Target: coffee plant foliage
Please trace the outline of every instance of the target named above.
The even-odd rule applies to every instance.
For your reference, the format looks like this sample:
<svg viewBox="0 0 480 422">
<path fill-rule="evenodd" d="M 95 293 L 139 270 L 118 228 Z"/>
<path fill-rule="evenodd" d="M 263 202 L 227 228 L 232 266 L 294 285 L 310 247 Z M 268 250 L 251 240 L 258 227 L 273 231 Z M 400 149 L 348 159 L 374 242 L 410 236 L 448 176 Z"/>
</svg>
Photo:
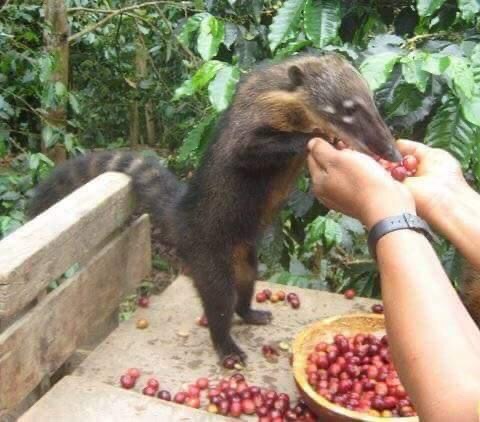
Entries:
<svg viewBox="0 0 480 422">
<path fill-rule="evenodd" d="M 56 64 L 56 56 L 45 52 L 43 36 L 47 30 L 41 2 L 10 1 L 0 9 L 0 210 L 0 236 L 8 234 L 24 222 L 23 207 L 33 185 L 54 167 L 47 151 L 61 144 L 71 157 L 87 149 L 128 147 L 133 107 L 153 106 L 156 128 L 155 143 L 147 146 L 143 135 L 140 142 L 180 176 L 185 178 L 198 165 L 219 116 L 229 106 L 240 78 L 259 62 L 279 59 L 304 52 L 320 54 L 335 52 L 343 55 L 359 69 L 374 92 L 379 109 L 396 137 L 406 137 L 448 150 L 459 160 L 470 183 L 477 189 L 480 182 L 480 32 L 480 2 L 476 0 L 359 1 L 337 0 L 211 0 L 140 2 L 85 0 L 66 1 L 71 38 L 69 57 L 69 87 L 46 83 Z M 305 172 L 278 220 L 262 239 L 260 259 L 262 275 L 279 283 L 339 291 L 353 286 L 360 295 L 378 296 L 378 274 L 366 248 L 364 228 L 358 221 L 322 207 L 309 192 L 309 177 Z M 44 109 L 61 103 L 67 108 L 68 120 L 64 128 L 54 130 L 44 122 Z M 457 274 L 458 254 L 447 242 L 436 246 L 453 281 Z M 147 70 L 138 67 L 139 50 L 146 51 Z"/>
</svg>

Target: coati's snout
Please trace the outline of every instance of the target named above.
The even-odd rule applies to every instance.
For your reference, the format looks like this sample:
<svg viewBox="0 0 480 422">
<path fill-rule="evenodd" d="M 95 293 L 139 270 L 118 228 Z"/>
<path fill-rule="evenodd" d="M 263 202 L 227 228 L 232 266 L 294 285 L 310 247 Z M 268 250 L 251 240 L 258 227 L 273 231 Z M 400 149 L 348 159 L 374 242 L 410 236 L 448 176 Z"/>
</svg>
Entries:
<svg viewBox="0 0 480 422">
<path fill-rule="evenodd" d="M 320 56 L 317 60 L 300 61 L 292 64 L 288 70 L 288 74 L 295 91 L 300 92 L 314 115 L 313 122 L 318 124 L 316 129 L 332 138 L 339 138 L 352 148 L 373 155 L 377 155 L 389 161 L 398 162 L 403 158 L 395 146 L 393 136 L 380 115 L 373 99 L 373 95 L 366 82 L 358 71 L 342 56 L 335 54 Z"/>
</svg>

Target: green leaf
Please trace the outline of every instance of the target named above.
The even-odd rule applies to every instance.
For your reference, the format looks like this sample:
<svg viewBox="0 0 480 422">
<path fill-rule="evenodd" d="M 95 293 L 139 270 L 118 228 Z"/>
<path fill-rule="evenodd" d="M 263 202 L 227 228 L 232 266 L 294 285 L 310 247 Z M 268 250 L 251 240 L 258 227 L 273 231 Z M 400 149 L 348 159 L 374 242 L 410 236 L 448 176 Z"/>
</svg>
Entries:
<svg viewBox="0 0 480 422">
<path fill-rule="evenodd" d="M 444 54 L 438 53 L 434 53 L 428 55 L 424 61 L 422 66 L 422 70 L 435 75 L 439 75 L 443 74 L 450 64 L 450 56 Z"/>
<path fill-rule="evenodd" d="M 362 63 L 360 67 L 361 72 L 367 81 L 371 89 L 374 90 L 378 89 L 382 84 L 386 82 L 395 65 L 401 56 L 400 53 L 394 52 L 384 52 L 379 54 L 367 57 Z"/>
<path fill-rule="evenodd" d="M 451 81 L 453 81 L 453 87 L 457 96 L 461 99 L 468 99 L 472 98 L 474 86 L 474 80 L 470 62 L 466 59 L 461 57 L 451 56 L 450 59 L 450 64 L 446 70 L 445 75 L 449 81 L 449 85 L 452 86 Z"/>
<path fill-rule="evenodd" d="M 56 96 L 62 98 L 66 95 L 67 91 L 66 86 L 60 81 L 56 81 L 55 84 L 55 92 Z"/>
<path fill-rule="evenodd" d="M 225 66 L 225 62 L 215 61 L 217 60 L 212 60 L 203 64 L 197 71 L 192 78 L 185 81 L 180 87 L 176 89 L 175 94 L 173 100 L 177 100 L 185 96 L 190 96 L 194 94 L 199 90 L 206 86 L 215 76 L 217 72 Z"/>
<path fill-rule="evenodd" d="M 403 116 L 405 116 L 414 111 L 420 107 L 422 103 L 422 97 L 414 85 L 402 83 L 395 90 L 392 100 L 384 105 L 388 118 Z"/>
<path fill-rule="evenodd" d="M 183 26 L 181 31 L 177 38 L 184 46 L 189 47 L 192 40 L 193 36 L 197 31 L 200 26 L 200 24 L 204 18 L 210 15 L 207 13 L 197 13 L 188 19 Z"/>
<path fill-rule="evenodd" d="M 289 42 L 287 45 L 276 50 L 275 57 L 278 58 L 285 58 L 290 56 L 299 51 L 312 44 L 313 43 L 309 40 L 299 40 L 301 41 L 297 41 Z"/>
<path fill-rule="evenodd" d="M 205 60 L 209 60 L 217 54 L 220 45 L 224 37 L 224 23 L 213 16 L 209 15 L 201 21 L 199 34 L 197 40 L 197 50 L 202 58 Z"/>
<path fill-rule="evenodd" d="M 4 135 L 7 133 L 9 132 L 1 131 L 0 132 L 0 157 L 3 157 L 7 152 L 7 136 Z"/>
<path fill-rule="evenodd" d="M 468 121 L 463 115 L 458 99 L 452 97 L 444 104 L 439 108 L 427 128 L 425 139 L 425 144 L 435 147 L 445 149 L 453 154 L 461 163 L 464 168 L 468 166 L 474 150 L 479 141 L 479 136 L 480 132 L 477 127 Z"/>
<path fill-rule="evenodd" d="M 338 0 L 307 0 L 304 10 L 304 27 L 306 35 L 313 43 L 314 46 L 318 48 L 322 48 L 336 38 L 341 21 L 340 10 L 340 5 Z"/>
<path fill-rule="evenodd" d="M 475 17 L 475 15 L 480 14 L 480 0 L 458 0 L 458 6 L 461 12 L 462 16 L 462 18 L 468 21 L 472 21 Z"/>
<path fill-rule="evenodd" d="M 78 101 L 76 97 L 73 93 L 70 92 L 68 96 L 70 105 L 75 114 L 79 114 L 80 112 L 80 106 Z"/>
<path fill-rule="evenodd" d="M 214 79 L 210 83 L 208 89 L 210 102 L 218 112 L 225 110 L 229 105 L 235 91 L 236 85 L 240 76 L 240 72 L 238 67 L 227 66 L 218 71 Z"/>
<path fill-rule="evenodd" d="M 445 1 L 446 0 L 417 0 L 417 10 L 419 15 L 422 16 L 429 16 L 431 15 L 442 6 Z"/>
<path fill-rule="evenodd" d="M 273 52 L 281 44 L 300 21 L 302 11 L 304 6 L 305 0 L 286 0 L 278 11 L 277 15 L 273 19 L 273 21 L 269 28 L 270 30 L 268 37 L 270 49 Z"/>
<path fill-rule="evenodd" d="M 423 63 L 428 55 L 427 53 L 419 51 L 414 51 L 401 59 L 402 67 L 402 72 L 406 82 L 415 85 L 421 93 L 426 93 L 425 92 L 429 78 L 429 74 L 425 71 L 422 68 Z"/>
<path fill-rule="evenodd" d="M 319 216 L 305 227 L 306 237 L 305 235 L 304 247 L 306 250 L 310 250 L 314 249 L 317 243 L 321 241 L 324 247 L 328 249 L 341 242 L 342 234 L 341 226 L 337 222 L 330 218 L 323 216 Z"/>
<path fill-rule="evenodd" d="M 472 62 L 472 72 L 474 83 L 473 93 L 471 98 L 466 98 L 462 99 L 462 107 L 463 113 L 466 119 L 470 122 L 480 127 L 480 47 L 477 47 L 476 52 L 471 56 Z"/>
<path fill-rule="evenodd" d="M 189 133 L 187 137 L 182 145 L 178 151 L 178 160 L 183 161 L 187 160 L 191 154 L 199 149 L 201 145 L 203 137 L 207 130 L 214 120 L 216 116 L 215 114 L 211 114 L 198 123 Z"/>
<path fill-rule="evenodd" d="M 45 126 L 42 130 L 42 139 L 44 143 L 46 148 L 50 148 L 58 142 L 59 138 L 57 131 L 56 131 L 50 126 Z"/>
</svg>

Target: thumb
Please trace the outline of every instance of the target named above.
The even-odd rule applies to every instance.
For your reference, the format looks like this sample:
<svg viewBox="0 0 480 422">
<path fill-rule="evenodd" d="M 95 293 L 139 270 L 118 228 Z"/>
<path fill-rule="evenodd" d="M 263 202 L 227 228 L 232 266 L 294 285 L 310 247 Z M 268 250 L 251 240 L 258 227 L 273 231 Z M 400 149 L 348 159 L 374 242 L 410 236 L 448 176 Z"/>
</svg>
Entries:
<svg viewBox="0 0 480 422">
<path fill-rule="evenodd" d="M 325 165 L 338 151 L 329 143 L 325 140 L 321 138 L 314 138 L 309 141 L 308 145 L 308 149 L 311 155 L 320 166 L 325 167 Z"/>
<path fill-rule="evenodd" d="M 425 156 L 429 152 L 430 148 L 422 143 L 408 140 L 401 139 L 396 142 L 396 146 L 403 156 L 408 155 L 413 155 L 419 159 Z"/>
</svg>

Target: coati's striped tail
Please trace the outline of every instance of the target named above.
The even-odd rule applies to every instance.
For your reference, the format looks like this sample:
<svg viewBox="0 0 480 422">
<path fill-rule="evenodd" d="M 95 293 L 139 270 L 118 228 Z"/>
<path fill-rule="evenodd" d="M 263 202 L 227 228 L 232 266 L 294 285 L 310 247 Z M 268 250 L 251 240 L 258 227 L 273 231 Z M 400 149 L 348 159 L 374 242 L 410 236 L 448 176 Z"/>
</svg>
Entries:
<svg viewBox="0 0 480 422">
<path fill-rule="evenodd" d="M 140 209 L 148 211 L 154 223 L 162 229 L 164 225 L 171 231 L 171 215 L 176 201 L 182 193 L 185 186 L 170 172 L 165 168 L 153 157 L 147 157 L 127 152 L 103 152 L 89 154 L 68 161 L 58 166 L 47 179 L 39 184 L 35 190 L 32 198 L 27 207 L 27 216 L 32 218 L 44 211 L 79 187 L 101 174 L 110 171 L 120 172 L 131 176 L 137 204 Z"/>
</svg>

